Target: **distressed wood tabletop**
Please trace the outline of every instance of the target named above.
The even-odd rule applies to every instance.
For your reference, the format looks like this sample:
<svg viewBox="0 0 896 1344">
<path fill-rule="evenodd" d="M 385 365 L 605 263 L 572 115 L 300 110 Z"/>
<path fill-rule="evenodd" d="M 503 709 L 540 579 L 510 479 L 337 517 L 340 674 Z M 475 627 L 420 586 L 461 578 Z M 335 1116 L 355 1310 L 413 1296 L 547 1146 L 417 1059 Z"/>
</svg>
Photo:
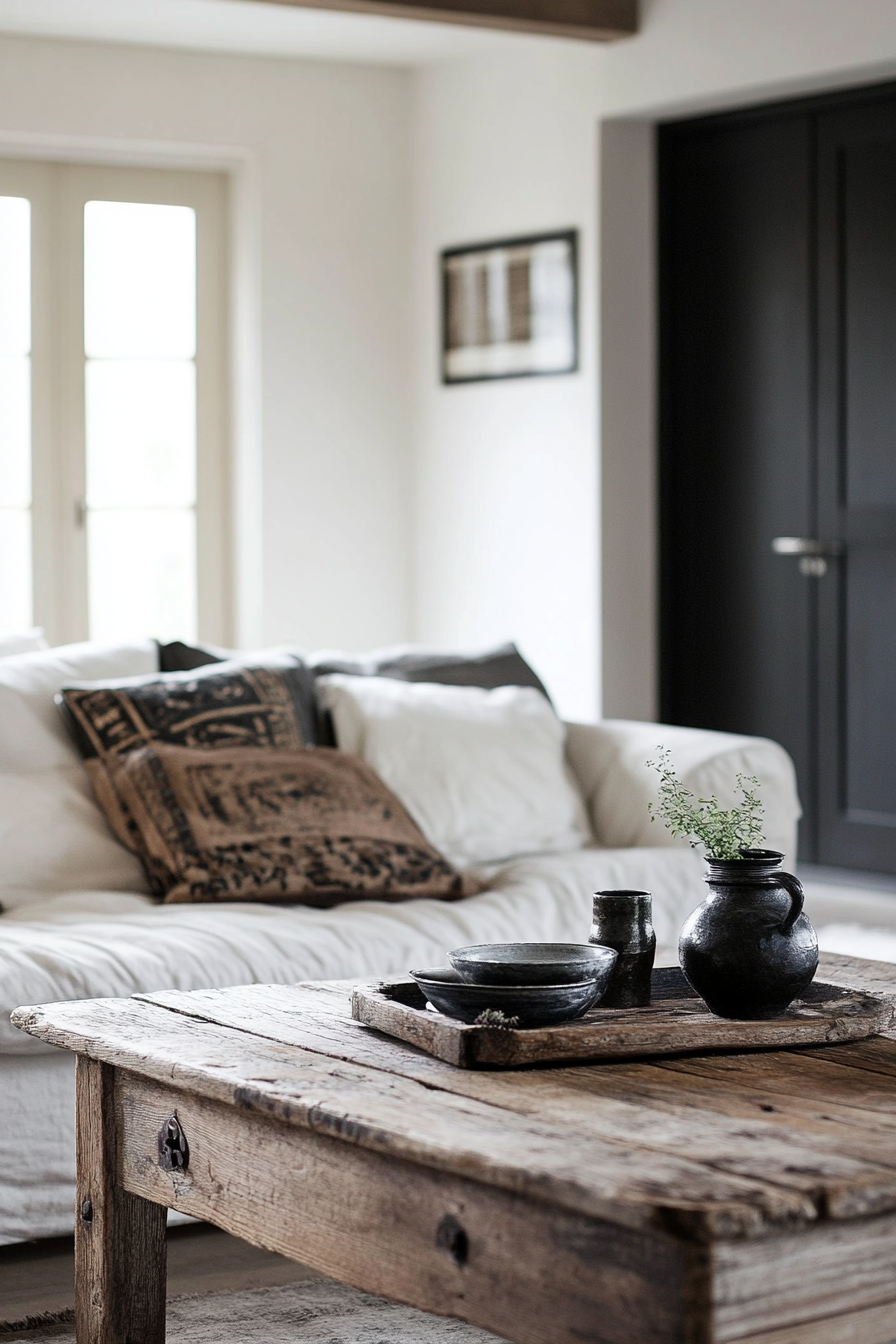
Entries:
<svg viewBox="0 0 896 1344">
<path fill-rule="evenodd" d="M 896 1031 L 862 1042 L 760 1053 L 718 1054 L 502 1072 L 460 1070 L 351 1019 L 351 982 L 319 982 L 60 1003 L 16 1010 L 16 1026 L 79 1055 L 82 1127 L 79 1207 L 91 1206 L 81 1240 L 97 1239 L 97 1170 L 102 1169 L 109 1209 L 119 1188 L 129 1196 L 124 1251 L 105 1249 L 115 1264 L 132 1254 L 137 1223 L 145 1243 L 153 1206 L 181 1208 L 368 1290 L 476 1322 L 521 1344 L 721 1344 L 888 1344 L 896 1338 Z M 828 982 L 896 997 L 896 966 L 826 955 L 818 974 Z M 107 1308 L 90 1324 L 89 1344 L 156 1344 L 159 1305 L 149 1288 L 142 1335 Z M 159 1159 L 158 1132 L 167 1115 L 177 1116 L 190 1147 L 187 1166 L 166 1171 Z M 82 1272 L 103 1276 L 93 1251 Z"/>
</svg>

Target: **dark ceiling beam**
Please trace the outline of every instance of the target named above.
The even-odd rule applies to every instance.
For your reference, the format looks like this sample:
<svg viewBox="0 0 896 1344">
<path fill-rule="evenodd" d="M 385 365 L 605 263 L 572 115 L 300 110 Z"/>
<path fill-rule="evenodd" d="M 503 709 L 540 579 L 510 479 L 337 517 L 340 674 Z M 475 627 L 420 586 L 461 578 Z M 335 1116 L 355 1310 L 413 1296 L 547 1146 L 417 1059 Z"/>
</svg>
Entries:
<svg viewBox="0 0 896 1344">
<path fill-rule="evenodd" d="M 609 41 L 632 35 L 638 31 L 638 0 L 272 0 L 276 3 L 301 7 L 386 15 L 406 18 L 570 37 L 598 41 Z"/>
</svg>

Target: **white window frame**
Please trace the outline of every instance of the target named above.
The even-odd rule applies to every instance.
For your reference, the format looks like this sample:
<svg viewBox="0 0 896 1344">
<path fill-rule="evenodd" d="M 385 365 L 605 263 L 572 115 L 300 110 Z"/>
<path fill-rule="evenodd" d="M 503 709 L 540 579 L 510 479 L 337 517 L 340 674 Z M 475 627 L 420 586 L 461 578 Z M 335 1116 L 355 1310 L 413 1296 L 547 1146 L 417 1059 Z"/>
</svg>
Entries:
<svg viewBox="0 0 896 1344">
<path fill-rule="evenodd" d="M 0 195 L 25 196 L 32 202 L 32 474 L 33 620 L 44 628 L 51 643 L 66 643 L 89 638 L 86 514 L 84 298 L 84 206 L 90 199 L 188 206 L 197 214 L 197 506 L 197 632 L 200 639 L 229 646 L 234 640 L 230 440 L 229 425 L 228 178 L 215 172 L 0 159 Z"/>
</svg>

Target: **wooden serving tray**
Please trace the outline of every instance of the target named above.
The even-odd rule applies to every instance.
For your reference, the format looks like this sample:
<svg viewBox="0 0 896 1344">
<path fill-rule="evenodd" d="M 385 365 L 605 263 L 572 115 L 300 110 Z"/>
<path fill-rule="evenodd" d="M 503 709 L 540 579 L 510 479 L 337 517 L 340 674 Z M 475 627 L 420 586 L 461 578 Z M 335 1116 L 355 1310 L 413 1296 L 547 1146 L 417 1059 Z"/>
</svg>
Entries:
<svg viewBox="0 0 896 1344">
<path fill-rule="evenodd" d="M 741 1021 L 715 1017 L 675 967 L 653 970 L 651 1006 L 624 1010 L 595 1008 L 573 1022 L 542 1028 L 512 1029 L 467 1025 L 432 1010 L 416 983 L 408 977 L 355 986 L 351 1011 L 356 1020 L 417 1047 L 459 1068 L 510 1067 L 567 1061 L 594 1061 L 696 1052 L 774 1049 L 854 1041 L 875 1035 L 892 1025 L 896 1004 L 890 999 L 817 981 L 778 1018 L 764 1021 Z"/>
</svg>

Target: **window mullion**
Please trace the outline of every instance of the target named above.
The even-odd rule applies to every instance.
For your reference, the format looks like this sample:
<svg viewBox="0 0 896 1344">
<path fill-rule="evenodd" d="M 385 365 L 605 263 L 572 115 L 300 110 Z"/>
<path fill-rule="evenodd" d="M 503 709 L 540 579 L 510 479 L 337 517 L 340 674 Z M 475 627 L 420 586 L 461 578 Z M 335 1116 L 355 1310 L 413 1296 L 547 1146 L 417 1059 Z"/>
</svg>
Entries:
<svg viewBox="0 0 896 1344">
<path fill-rule="evenodd" d="M 222 389 L 227 386 L 228 268 L 225 222 L 227 215 L 225 178 L 208 176 L 202 183 L 195 200 L 197 215 L 197 499 L 197 564 L 199 637 L 225 646 L 233 643 L 232 549 L 231 538 L 230 458 L 227 428 L 228 417 Z"/>
<path fill-rule="evenodd" d="M 54 501 L 59 557 L 57 588 L 61 619 L 61 639 L 68 641 L 87 639 L 89 630 L 87 591 L 87 537 L 84 507 L 86 472 L 85 462 L 84 319 L 83 280 L 84 276 L 83 215 L 85 197 L 79 168 L 57 164 L 57 205 L 56 273 L 54 327 L 57 334 L 54 350 L 58 415 L 55 437 L 56 488 Z"/>
<path fill-rule="evenodd" d="M 61 567 L 60 548 L 57 522 L 58 466 L 55 447 L 58 413 L 55 347 L 57 336 L 54 307 L 56 239 L 58 212 L 56 164 L 29 165 L 33 181 L 31 192 L 32 212 L 32 482 L 33 614 L 35 623 L 43 627 L 51 643 L 59 642 L 64 637 L 62 596 L 59 590 L 58 575 Z"/>
</svg>

